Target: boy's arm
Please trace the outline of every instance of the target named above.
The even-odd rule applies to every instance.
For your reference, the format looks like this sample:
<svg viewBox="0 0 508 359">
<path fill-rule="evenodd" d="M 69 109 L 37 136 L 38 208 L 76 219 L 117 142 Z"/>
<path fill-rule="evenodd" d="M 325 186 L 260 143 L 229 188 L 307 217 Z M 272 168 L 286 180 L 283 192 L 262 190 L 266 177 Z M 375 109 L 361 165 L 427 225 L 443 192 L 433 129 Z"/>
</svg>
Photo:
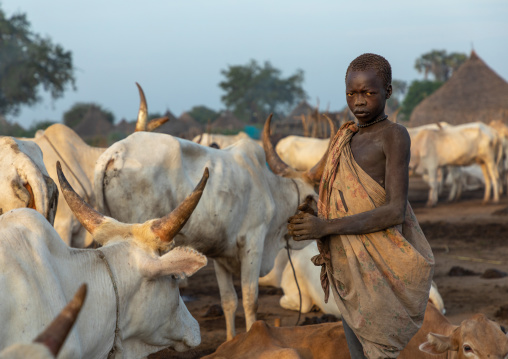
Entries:
<svg viewBox="0 0 508 359">
<path fill-rule="evenodd" d="M 383 132 L 383 149 L 386 158 L 385 171 L 385 179 L 386 201 L 384 205 L 369 211 L 339 219 L 325 220 L 306 213 L 300 213 L 290 218 L 288 226 L 289 234 L 293 236 L 295 240 L 317 239 L 327 235 L 340 234 L 362 234 L 376 232 L 403 223 L 407 204 L 409 178 L 408 173 L 408 168 L 410 157 L 410 138 L 406 129 L 400 125 L 395 125 Z"/>
</svg>

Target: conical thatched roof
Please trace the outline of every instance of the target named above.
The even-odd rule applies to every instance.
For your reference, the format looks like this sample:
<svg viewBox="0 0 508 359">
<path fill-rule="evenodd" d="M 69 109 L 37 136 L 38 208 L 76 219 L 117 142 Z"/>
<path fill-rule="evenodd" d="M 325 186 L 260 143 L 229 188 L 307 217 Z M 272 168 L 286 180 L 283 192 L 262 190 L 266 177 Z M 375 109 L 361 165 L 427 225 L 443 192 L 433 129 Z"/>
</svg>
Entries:
<svg viewBox="0 0 508 359">
<path fill-rule="evenodd" d="M 163 125 L 154 131 L 157 132 L 164 133 L 183 138 L 190 139 L 201 133 L 202 133 L 202 126 L 187 113 L 183 113 L 180 118 L 176 118 L 169 110 L 164 114 L 171 119 Z"/>
<path fill-rule="evenodd" d="M 88 139 L 97 136 L 101 136 L 108 133 L 112 130 L 113 126 L 106 118 L 104 114 L 101 110 L 97 108 L 92 106 L 88 110 L 81 121 L 74 127 L 74 131 L 83 139 Z"/>
<path fill-rule="evenodd" d="M 220 115 L 215 121 L 211 123 L 211 127 L 212 131 L 219 131 L 224 130 L 233 131 L 244 130 L 245 124 L 236 117 L 232 112 L 228 111 L 223 111 Z"/>
<path fill-rule="evenodd" d="M 301 117 L 302 115 L 306 116 L 310 116 L 314 109 L 306 100 L 303 100 L 295 107 L 287 117 L 286 121 L 301 123 Z"/>
<path fill-rule="evenodd" d="M 136 124 L 134 123 L 136 122 L 129 122 L 124 118 L 115 126 L 114 131 L 115 131 L 129 135 L 133 133 L 134 133 Z"/>
<path fill-rule="evenodd" d="M 491 69 L 473 50 L 470 58 L 456 71 L 448 81 L 416 107 L 411 115 L 409 127 L 444 121 L 454 125 L 478 121 L 488 123 L 493 120 L 500 119 L 508 124 L 508 83 Z"/>
</svg>

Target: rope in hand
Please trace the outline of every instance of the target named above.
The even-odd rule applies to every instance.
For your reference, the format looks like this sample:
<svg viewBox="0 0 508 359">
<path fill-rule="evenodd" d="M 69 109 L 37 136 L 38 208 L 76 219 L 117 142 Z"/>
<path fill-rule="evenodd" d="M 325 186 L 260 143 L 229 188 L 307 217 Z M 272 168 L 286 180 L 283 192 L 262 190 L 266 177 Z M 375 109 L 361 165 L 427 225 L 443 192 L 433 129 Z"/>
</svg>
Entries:
<svg viewBox="0 0 508 359">
<path fill-rule="evenodd" d="M 299 312 L 298 316 L 297 321 L 294 326 L 298 326 L 299 322 L 301 318 L 302 306 L 302 296 L 300 287 L 297 278 L 295 269 L 291 258 L 290 252 L 289 239 L 287 235 L 286 238 L 286 248 L 288 257 L 293 273 L 293 274 L 298 291 L 299 297 Z M 291 180 L 295 185 L 297 192 L 297 208 L 295 212 L 296 215 L 298 212 L 298 208 L 300 204 L 300 193 L 299 188 L 295 180 L 291 178 Z"/>
</svg>

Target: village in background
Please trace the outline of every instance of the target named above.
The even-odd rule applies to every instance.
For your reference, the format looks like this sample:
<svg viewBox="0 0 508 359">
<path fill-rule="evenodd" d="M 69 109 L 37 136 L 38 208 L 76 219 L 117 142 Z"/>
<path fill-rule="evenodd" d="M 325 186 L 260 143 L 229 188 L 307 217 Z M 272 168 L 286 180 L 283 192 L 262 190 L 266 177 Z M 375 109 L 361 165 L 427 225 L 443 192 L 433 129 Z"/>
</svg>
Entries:
<svg viewBox="0 0 508 359">
<path fill-rule="evenodd" d="M 453 125 L 478 121 L 488 123 L 498 119 L 508 124 L 508 83 L 484 62 L 473 50 L 468 58 L 462 54 L 456 64 L 440 70 L 436 63 L 446 56 L 446 52 L 433 50 L 415 61 L 415 69 L 419 67 L 425 77 L 423 81 L 415 80 L 409 86 L 403 81 L 393 80 L 394 94 L 387 104 L 386 112 L 391 120 L 410 127 L 443 121 Z M 43 130 L 53 124 L 59 122 L 68 125 L 87 143 L 94 146 L 106 147 L 134 132 L 136 118 L 115 120 L 114 115 L 97 104 L 78 103 L 65 113 L 61 121 L 49 120 L 36 123 L 27 129 L 5 117 L 0 115 L 0 135 L 7 135 L 19 137 L 33 137 L 38 130 Z M 235 135 L 242 131 L 254 139 L 259 139 L 263 121 L 239 119 L 232 110 L 224 110 L 217 112 L 204 106 L 197 106 L 177 116 L 168 109 L 163 113 L 149 113 L 149 119 L 165 116 L 170 120 L 155 131 L 191 140 L 204 133 Z M 305 95 L 287 114 L 280 110 L 274 117 L 274 142 L 289 135 L 323 138 L 329 137 L 328 123 L 322 114 L 326 114 L 339 126 L 346 121 L 355 120 L 347 107 L 337 112 L 331 112 L 307 100 Z M 433 81 L 428 79 L 429 74 L 435 76 Z M 279 77 L 278 81 L 288 81 Z"/>
</svg>

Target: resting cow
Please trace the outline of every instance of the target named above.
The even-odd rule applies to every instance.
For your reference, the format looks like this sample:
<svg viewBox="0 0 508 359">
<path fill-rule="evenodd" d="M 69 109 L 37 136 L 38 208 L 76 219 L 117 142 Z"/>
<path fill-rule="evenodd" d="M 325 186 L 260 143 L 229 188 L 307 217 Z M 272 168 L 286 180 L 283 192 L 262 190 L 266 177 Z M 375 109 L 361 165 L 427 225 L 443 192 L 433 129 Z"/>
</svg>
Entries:
<svg viewBox="0 0 508 359">
<path fill-rule="evenodd" d="M 60 161 L 68 174 L 69 181 L 76 190 L 78 194 L 93 206 L 93 172 L 97 158 L 104 152 L 105 148 L 89 146 L 70 128 L 62 124 L 55 124 L 38 133 L 35 138 L 23 140 L 35 142 L 42 150 L 44 163 L 49 173 L 50 177 L 56 180 L 57 176 L 55 169 L 56 162 Z M 91 237 L 81 225 L 72 212 L 63 198 L 59 198 L 54 227 L 64 242 L 73 247 L 85 247 L 91 243 Z M 142 88 L 137 84 L 139 90 L 140 102 L 136 131 L 150 131 L 167 121 L 167 117 L 155 120 L 147 124 L 147 104 Z"/>
<path fill-rule="evenodd" d="M 315 194 L 314 187 L 320 180 L 325 158 L 312 169 L 304 173 L 294 171 L 281 162 L 269 140 L 270 118 L 266 121 L 263 139 L 266 155 L 261 147 L 251 140 L 243 140 L 220 151 L 172 136 L 152 133 L 136 133 L 110 147 L 98 160 L 95 175 L 96 204 L 98 209 L 119 220 L 130 222 L 139 222 L 175 207 L 198 174 L 198 167 L 207 166 L 215 170 L 200 205 L 187 225 L 175 239 L 175 245 L 190 246 L 213 258 L 227 327 L 227 338 L 232 339 L 235 333 L 234 318 L 237 307 L 237 297 L 233 282 L 233 274 L 241 274 L 243 305 L 248 330 L 256 319 L 258 288 L 258 278 L 271 270 L 278 251 L 286 245 L 287 219 L 294 214 L 298 206 L 308 195 Z M 297 249 L 304 246 L 309 242 L 296 242 L 288 238 L 290 247 Z M 267 168 L 266 161 L 270 164 L 276 175 Z"/>
<path fill-rule="evenodd" d="M 88 298 L 83 308 L 81 317 L 63 347 L 59 358 L 106 358 L 110 352 L 115 358 L 140 358 L 170 346 L 180 351 L 197 346 L 200 342 L 199 326 L 196 320 L 191 316 L 180 297 L 176 277 L 190 276 L 206 264 L 206 257 L 192 249 L 184 247 L 172 250 L 164 254 L 173 238 L 185 223 L 197 205 L 208 177 L 207 171 L 193 193 L 172 212 L 163 218 L 150 220 L 140 224 L 126 224 L 104 216 L 93 209 L 73 191 L 59 168 L 58 173 L 62 194 L 78 219 L 102 247 L 97 250 L 72 248 L 65 245 L 51 225 L 36 211 L 29 209 L 16 209 L 0 216 L 0 261 L 2 268 L 0 275 L 0 316 L 2 323 L 0 330 L 0 349 L 16 343 L 30 341 L 56 316 L 58 306 L 63 306 L 76 290 L 79 283 L 85 282 L 88 286 Z"/>
<path fill-rule="evenodd" d="M 259 321 L 254 324 L 249 332 L 238 335 L 231 341 L 222 344 L 215 353 L 205 357 L 203 359 L 307 359 L 350 359 L 342 323 L 329 323 L 299 327 L 270 327 L 265 322 Z M 432 304 L 428 304 L 422 327 L 399 355 L 398 359 L 506 359 L 508 355 L 508 338 L 497 323 L 489 320 L 482 314 L 477 314 L 471 318 L 463 321 L 460 326 L 452 325 Z"/>
<path fill-rule="evenodd" d="M 16 139 L 12 137 L 5 136 L 0 138 L 0 215 L 12 209 L 25 207 L 35 209 L 40 213 L 53 225 L 57 209 L 58 191 L 56 184 L 49 176 L 43 161 L 42 153 L 39 147 L 33 142 Z"/>
<path fill-rule="evenodd" d="M 13 344 L 0 352 L 0 359 L 52 359 L 57 356 L 73 325 L 76 320 L 84 302 L 86 295 L 87 286 L 84 283 L 78 290 L 72 299 L 58 315 L 48 326 L 47 328 L 34 339 L 33 343 L 28 344 L 22 343 Z"/>
<path fill-rule="evenodd" d="M 298 282 L 299 291 L 294 278 L 293 270 L 289 262 L 286 249 L 282 249 L 276 257 L 274 267 L 270 273 L 264 277 L 260 278 L 259 284 L 267 286 L 280 287 L 284 293 L 280 300 L 280 304 L 283 308 L 296 311 L 300 310 L 300 294 L 302 299 L 301 312 L 306 313 L 310 312 L 314 306 L 318 307 L 324 314 L 332 314 L 339 318 L 341 315 L 334 301 L 324 302 L 324 294 L 321 286 L 320 277 L 320 267 L 316 267 L 309 259 L 318 254 L 317 243 L 314 241 L 303 249 L 296 251 L 291 250 L 290 253 Z M 445 310 L 444 304 L 441 296 L 438 291 L 436 284 L 432 282 L 429 299 L 443 314 Z"/>
</svg>

